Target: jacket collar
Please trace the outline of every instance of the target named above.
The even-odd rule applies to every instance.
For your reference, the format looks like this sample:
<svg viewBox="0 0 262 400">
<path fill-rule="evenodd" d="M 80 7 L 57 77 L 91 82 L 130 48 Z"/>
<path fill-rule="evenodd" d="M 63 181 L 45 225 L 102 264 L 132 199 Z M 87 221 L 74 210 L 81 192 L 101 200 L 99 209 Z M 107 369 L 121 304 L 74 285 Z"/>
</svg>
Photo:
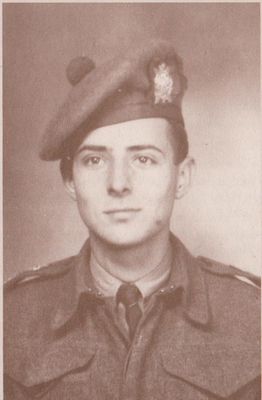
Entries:
<svg viewBox="0 0 262 400">
<path fill-rule="evenodd" d="M 182 300 L 186 318 L 193 323 L 204 326 L 209 322 L 209 315 L 207 295 L 207 290 L 201 265 L 201 261 L 192 256 L 180 241 L 175 236 L 171 234 L 171 240 L 173 256 L 173 262 L 169 283 L 164 287 L 158 291 L 157 295 L 161 297 L 172 296 L 176 296 L 178 289 L 182 290 L 183 295 Z M 53 329 L 58 329 L 71 319 L 78 309 L 79 304 L 82 298 L 87 296 L 94 302 L 104 302 L 103 296 L 95 287 L 89 267 L 90 253 L 90 243 L 88 239 L 74 260 L 72 267 L 69 273 L 69 289 L 67 295 L 67 301 L 58 305 L 54 316 L 52 325 Z"/>
<path fill-rule="evenodd" d="M 171 239 L 173 251 L 173 266 L 171 270 L 171 275 L 169 283 L 167 287 L 163 289 L 165 294 L 166 289 L 167 293 L 172 290 L 175 295 L 176 289 L 181 288 L 183 292 L 182 298 L 185 316 L 192 322 L 203 326 L 207 325 L 210 319 L 210 315 L 208 303 L 207 290 L 204 273 L 201 261 L 191 255 L 189 251 L 185 247 L 180 240 L 173 235 L 171 235 Z"/>
</svg>

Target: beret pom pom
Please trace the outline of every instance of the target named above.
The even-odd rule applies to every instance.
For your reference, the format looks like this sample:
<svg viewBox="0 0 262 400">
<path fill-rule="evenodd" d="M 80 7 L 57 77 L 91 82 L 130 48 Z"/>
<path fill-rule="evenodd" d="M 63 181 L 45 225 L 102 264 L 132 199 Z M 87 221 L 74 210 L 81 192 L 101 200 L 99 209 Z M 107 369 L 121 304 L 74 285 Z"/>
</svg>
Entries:
<svg viewBox="0 0 262 400">
<path fill-rule="evenodd" d="M 90 72 L 95 68 L 95 64 L 92 60 L 87 57 L 83 56 L 79 56 L 71 60 L 66 70 L 66 75 L 68 80 L 72 85 L 76 85 L 78 83 Z"/>
</svg>

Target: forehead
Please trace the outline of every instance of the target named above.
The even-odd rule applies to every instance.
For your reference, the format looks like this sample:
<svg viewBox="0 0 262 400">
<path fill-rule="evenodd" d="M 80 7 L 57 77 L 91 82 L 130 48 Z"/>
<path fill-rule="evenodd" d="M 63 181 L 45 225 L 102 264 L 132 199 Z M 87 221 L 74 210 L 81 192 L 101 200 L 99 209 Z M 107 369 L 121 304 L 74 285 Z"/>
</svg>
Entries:
<svg viewBox="0 0 262 400">
<path fill-rule="evenodd" d="M 141 119 L 124 122 L 99 128 L 92 131 L 87 135 L 80 145 L 79 149 L 86 145 L 95 145 L 104 146 L 110 148 L 125 148 L 137 145 L 154 145 L 162 148 L 166 147 L 170 144 L 171 130 L 171 126 L 167 120 L 162 118 L 144 118 L 146 119 Z"/>
</svg>

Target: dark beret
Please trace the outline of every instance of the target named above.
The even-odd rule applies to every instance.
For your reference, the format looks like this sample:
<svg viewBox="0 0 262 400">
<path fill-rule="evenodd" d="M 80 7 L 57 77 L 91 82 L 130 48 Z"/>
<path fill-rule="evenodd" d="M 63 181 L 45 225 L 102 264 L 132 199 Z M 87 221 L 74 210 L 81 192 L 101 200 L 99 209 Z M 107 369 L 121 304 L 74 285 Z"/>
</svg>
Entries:
<svg viewBox="0 0 262 400">
<path fill-rule="evenodd" d="M 186 135 L 181 108 L 182 98 L 186 88 L 186 80 L 182 70 L 182 62 L 176 53 L 172 44 L 168 42 L 157 40 L 153 40 L 129 50 L 124 55 L 120 55 L 103 64 L 96 66 L 94 62 L 86 57 L 78 57 L 71 61 L 66 71 L 67 77 L 72 86 L 71 90 L 67 98 L 49 123 L 45 131 L 40 144 L 40 157 L 44 160 L 54 160 L 63 158 L 72 152 L 72 148 L 81 142 L 88 132 L 97 128 L 104 126 L 141 118 L 158 117 L 166 118 L 175 124 L 179 132 Z"/>
</svg>

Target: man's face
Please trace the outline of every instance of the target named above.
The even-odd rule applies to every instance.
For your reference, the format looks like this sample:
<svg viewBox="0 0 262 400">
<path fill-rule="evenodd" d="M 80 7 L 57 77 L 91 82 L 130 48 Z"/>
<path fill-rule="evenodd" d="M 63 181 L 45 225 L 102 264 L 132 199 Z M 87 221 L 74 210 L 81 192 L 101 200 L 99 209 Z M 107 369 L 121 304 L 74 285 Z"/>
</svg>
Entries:
<svg viewBox="0 0 262 400">
<path fill-rule="evenodd" d="M 73 162 L 73 178 L 69 184 L 71 193 L 77 201 L 80 214 L 91 235 L 95 235 L 99 239 L 113 245 L 130 246 L 140 243 L 168 229 L 177 187 L 177 180 L 179 173 L 179 166 L 175 165 L 175 154 L 171 142 L 171 129 L 169 124 L 165 119 L 155 118 L 149 118 L 125 122 L 96 129 L 87 136 L 76 151 Z"/>
</svg>

